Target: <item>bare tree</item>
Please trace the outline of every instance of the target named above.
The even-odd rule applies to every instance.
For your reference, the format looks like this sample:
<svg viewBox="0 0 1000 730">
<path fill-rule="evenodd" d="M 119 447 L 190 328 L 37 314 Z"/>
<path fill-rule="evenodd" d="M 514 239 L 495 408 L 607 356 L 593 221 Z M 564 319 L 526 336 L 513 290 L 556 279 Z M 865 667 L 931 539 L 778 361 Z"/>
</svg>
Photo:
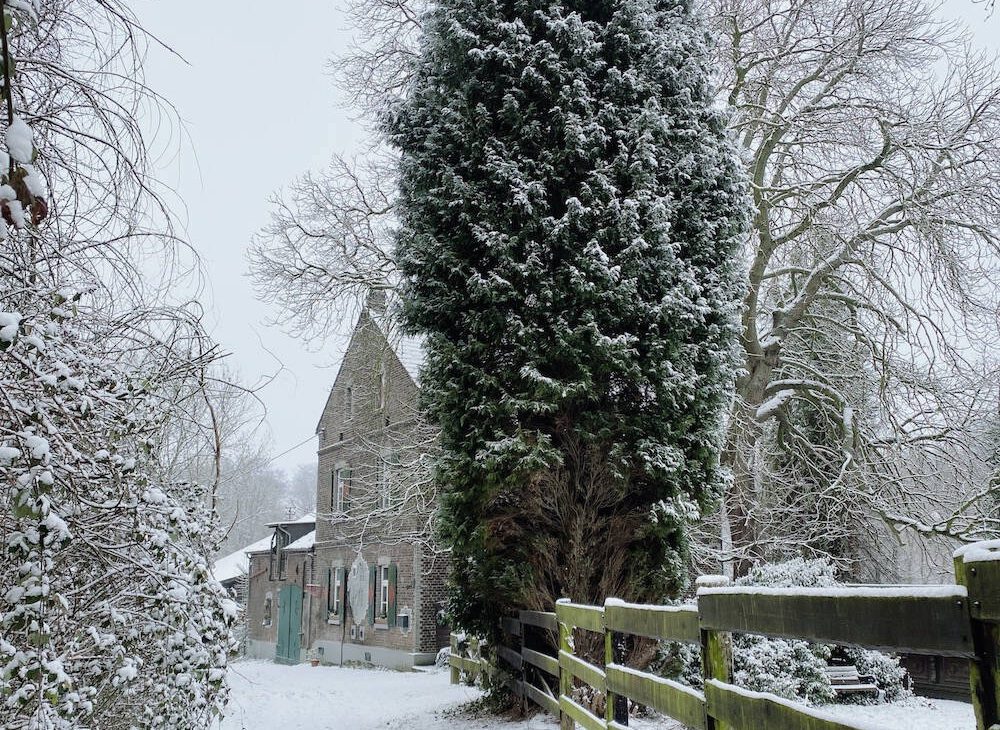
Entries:
<svg viewBox="0 0 1000 730">
<path fill-rule="evenodd" d="M 346 317 L 357 314 L 370 289 L 393 289 L 398 281 L 391 234 L 396 193 L 396 154 L 385 145 L 379 125 L 387 106 L 404 93 L 418 49 L 422 15 L 429 5 L 425 0 L 353 0 L 345 10 L 355 32 L 354 42 L 328 64 L 337 84 L 346 94 L 348 103 L 359 112 L 358 120 L 373 132 L 363 153 L 357 160 L 337 154 L 322 173 L 306 173 L 291 185 L 289 193 L 273 195 L 271 220 L 253 239 L 249 256 L 251 275 L 260 295 L 284 305 L 277 321 L 309 339 L 333 332 Z"/>
<path fill-rule="evenodd" d="M 348 17 L 356 33 L 354 42 L 346 51 L 330 61 L 330 67 L 339 86 L 347 95 L 350 104 L 360 110 L 368 121 L 376 121 L 380 113 L 385 110 L 388 101 L 402 96 L 409 80 L 422 29 L 422 16 L 431 4 L 425 0 L 352 0 L 346 8 Z"/>
<path fill-rule="evenodd" d="M 390 235 L 395 194 L 394 162 L 389 152 L 376 152 L 358 164 L 337 156 L 327 170 L 319 174 L 307 174 L 294 183 L 289 197 L 274 196 L 271 222 L 254 237 L 249 254 L 253 280 L 261 295 L 282 304 L 284 313 L 278 321 L 306 337 L 321 336 L 334 330 L 349 315 L 359 310 L 359 305 L 371 288 L 392 288 L 397 280 Z"/>
<path fill-rule="evenodd" d="M 773 475 L 768 451 L 779 450 L 804 463 L 824 452 L 830 465 L 822 489 L 831 496 L 848 494 L 860 510 L 923 532 L 975 539 L 994 530 L 995 520 L 975 509 L 977 501 L 989 492 L 975 442 L 987 402 L 979 386 L 993 377 L 988 349 L 998 341 L 994 320 L 998 259 L 1000 80 L 992 60 L 970 51 L 964 33 L 940 21 L 922 0 L 793 1 L 719 0 L 712 4 L 713 23 L 721 40 L 718 56 L 736 132 L 745 149 L 757 201 L 741 339 L 746 357 L 723 459 L 735 475 L 725 499 L 729 557 L 766 558 L 767 542 L 759 521 Z M 812 438 L 791 415 L 794 408 L 807 404 L 837 440 Z M 815 331 L 825 329 L 819 354 Z"/>
<path fill-rule="evenodd" d="M 207 726 L 226 703 L 225 668 L 235 611 L 219 585 L 210 578 L 207 557 L 216 542 L 210 488 L 171 481 L 161 448 L 170 419 L 184 412 L 173 396 L 201 391 L 218 351 L 202 326 L 199 306 L 172 298 L 170 291 L 197 261 L 172 233 L 165 195 L 148 173 L 146 143 L 138 120 L 143 112 L 169 114 L 169 107 L 142 83 L 142 60 L 149 37 L 125 5 L 115 0 L 0 1 L 4 150 L 0 156 L 0 429 L 0 533 L 6 546 L 0 566 L 7 602 L 1 618 L 0 724 L 7 728 Z"/>
</svg>

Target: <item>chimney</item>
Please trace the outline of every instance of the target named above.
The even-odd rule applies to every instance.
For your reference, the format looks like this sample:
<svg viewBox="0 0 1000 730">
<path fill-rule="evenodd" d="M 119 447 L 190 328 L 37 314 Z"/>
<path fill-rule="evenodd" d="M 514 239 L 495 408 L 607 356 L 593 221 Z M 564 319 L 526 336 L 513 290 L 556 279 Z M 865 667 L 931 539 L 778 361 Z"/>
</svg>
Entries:
<svg viewBox="0 0 1000 730">
<path fill-rule="evenodd" d="M 384 288 L 370 287 L 366 297 L 365 307 L 372 316 L 380 316 L 385 314 L 386 306 L 386 292 Z"/>
</svg>

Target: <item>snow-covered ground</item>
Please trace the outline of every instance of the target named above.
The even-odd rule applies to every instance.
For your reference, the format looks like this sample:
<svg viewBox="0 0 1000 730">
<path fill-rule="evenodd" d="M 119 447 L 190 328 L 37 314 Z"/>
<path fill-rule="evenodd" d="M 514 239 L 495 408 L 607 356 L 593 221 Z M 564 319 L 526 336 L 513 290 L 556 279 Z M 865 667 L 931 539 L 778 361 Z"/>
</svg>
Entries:
<svg viewBox="0 0 1000 730">
<path fill-rule="evenodd" d="M 450 686 L 448 672 L 443 670 L 405 673 L 387 670 L 301 665 L 289 666 L 257 661 L 238 661 L 231 666 L 230 679 L 232 693 L 226 716 L 221 725 L 221 730 L 294 730 L 299 728 L 313 730 L 363 730 L 388 729 L 455 730 L 459 728 L 497 728 L 522 729 L 508 722 L 476 721 L 463 712 L 459 720 L 452 715 L 458 708 L 481 696 L 479 690 L 462 685 Z M 523 728 L 551 730 L 552 725 L 540 724 Z"/>
<path fill-rule="evenodd" d="M 232 664 L 230 676 L 232 695 L 226 718 L 221 722 L 221 730 L 271 730 L 275 728 L 321 730 L 556 730 L 558 723 L 544 714 L 519 722 L 473 716 L 464 706 L 481 696 L 477 688 L 450 685 L 448 672 L 444 670 L 408 673 L 385 670 L 310 666 L 306 664 L 290 667 L 261 661 L 242 661 Z M 823 709 L 843 720 L 853 720 L 863 727 L 897 730 L 971 730 L 976 727 L 971 704 L 913 698 L 901 703 L 869 707 L 855 706 L 837 706 Z M 640 719 L 629 724 L 641 730 L 679 730 L 680 726 L 668 720 Z"/>
<path fill-rule="evenodd" d="M 974 730 L 976 726 L 974 712 L 971 704 L 960 702 L 913 697 L 907 700 L 891 704 L 870 706 L 838 705 L 823 709 L 841 720 L 851 720 L 865 727 L 880 728 L 887 730 Z"/>
</svg>

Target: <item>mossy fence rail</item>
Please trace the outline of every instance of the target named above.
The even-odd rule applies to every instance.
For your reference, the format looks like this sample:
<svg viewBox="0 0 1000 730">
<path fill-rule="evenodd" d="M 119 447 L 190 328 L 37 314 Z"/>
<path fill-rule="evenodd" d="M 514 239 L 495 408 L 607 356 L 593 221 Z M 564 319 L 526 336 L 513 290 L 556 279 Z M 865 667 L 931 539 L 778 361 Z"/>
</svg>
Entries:
<svg viewBox="0 0 1000 730">
<path fill-rule="evenodd" d="M 970 665 L 970 697 L 975 709 L 978 730 L 1000 730 L 1000 543 L 977 543 L 955 554 L 956 585 L 925 586 L 851 586 L 833 589 L 777 589 L 724 586 L 699 589 L 698 607 L 636 605 L 610 599 L 601 607 L 559 601 L 554 612 L 523 611 L 500 622 L 505 639 L 495 653 L 514 693 L 561 718 L 562 730 L 614 730 L 628 727 L 627 701 L 637 702 L 697 730 L 870 730 L 870 721 L 861 726 L 770 694 L 746 691 L 732 684 L 732 633 L 744 633 L 903 652 L 968 658 Z M 628 635 L 701 645 L 704 691 L 623 665 Z M 454 634 L 450 660 L 453 684 L 463 672 L 478 675 L 484 664 L 473 641 L 472 650 Z M 573 652 L 582 631 L 604 636 L 604 666 L 591 664 Z M 604 701 L 605 713 L 602 718 L 574 699 L 574 687 L 587 684 Z M 542 647 L 559 645 L 557 657 Z"/>
</svg>

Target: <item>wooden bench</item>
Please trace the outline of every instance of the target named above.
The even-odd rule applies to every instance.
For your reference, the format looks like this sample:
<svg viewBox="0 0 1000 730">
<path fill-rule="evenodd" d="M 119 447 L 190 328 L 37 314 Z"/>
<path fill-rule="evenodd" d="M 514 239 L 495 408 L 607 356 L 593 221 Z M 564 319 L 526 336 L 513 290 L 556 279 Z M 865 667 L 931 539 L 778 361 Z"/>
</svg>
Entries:
<svg viewBox="0 0 1000 730">
<path fill-rule="evenodd" d="M 846 695 L 867 693 L 876 694 L 880 692 L 878 686 L 874 684 L 872 676 L 860 676 L 855 665 L 829 665 L 824 670 L 831 683 L 832 687 L 836 693 Z"/>
</svg>

